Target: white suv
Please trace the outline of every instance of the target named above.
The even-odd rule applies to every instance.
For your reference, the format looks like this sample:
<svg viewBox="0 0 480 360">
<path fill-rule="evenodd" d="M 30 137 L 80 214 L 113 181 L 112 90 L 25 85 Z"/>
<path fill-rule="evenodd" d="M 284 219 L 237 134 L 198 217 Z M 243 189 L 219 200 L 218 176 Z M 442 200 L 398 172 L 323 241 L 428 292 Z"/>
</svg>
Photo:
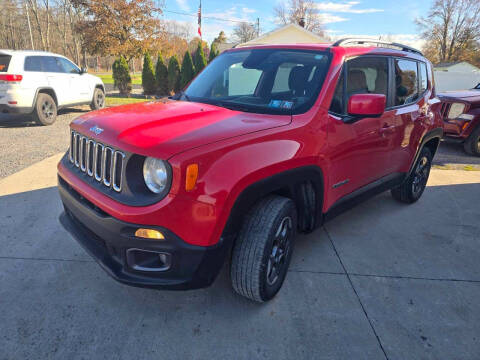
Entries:
<svg viewBox="0 0 480 360">
<path fill-rule="evenodd" d="M 0 113 L 19 113 L 32 114 L 35 120 L 42 125 L 50 125 L 55 121 L 58 109 L 68 106 L 90 104 L 92 110 L 103 108 L 105 104 L 105 88 L 101 79 L 88 73 L 63 56 L 47 52 L 35 51 L 0 50 Z"/>
</svg>

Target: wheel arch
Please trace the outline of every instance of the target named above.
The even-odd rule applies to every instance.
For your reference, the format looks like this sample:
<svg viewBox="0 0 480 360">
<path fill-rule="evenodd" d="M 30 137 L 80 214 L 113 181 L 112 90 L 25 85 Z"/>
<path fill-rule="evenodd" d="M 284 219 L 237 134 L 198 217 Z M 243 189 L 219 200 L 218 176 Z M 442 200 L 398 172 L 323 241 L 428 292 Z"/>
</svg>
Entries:
<svg viewBox="0 0 480 360">
<path fill-rule="evenodd" d="M 38 96 L 41 93 L 45 93 L 51 96 L 54 100 L 57 107 L 58 108 L 59 106 L 58 99 L 55 92 L 53 88 L 49 87 L 42 87 L 37 89 L 35 95 L 32 106 L 32 109 L 35 109 L 36 104 Z"/>
<path fill-rule="evenodd" d="M 228 238 L 234 238 L 236 233 L 238 232 L 243 222 L 245 214 L 259 201 L 267 196 L 274 194 L 287 197 L 293 200 L 297 209 L 299 230 L 303 232 L 310 232 L 321 225 L 323 218 L 322 209 L 324 193 L 324 180 L 323 173 L 320 167 L 313 165 L 288 170 L 260 180 L 246 187 L 237 197 L 231 210 L 227 221 L 223 231 L 223 237 Z"/>
<path fill-rule="evenodd" d="M 429 148 L 432 154 L 432 158 L 434 156 L 439 146 L 440 142 L 443 136 L 443 129 L 439 128 L 435 128 L 427 132 L 423 137 L 421 141 L 409 170 L 408 175 L 410 175 L 413 170 L 415 165 L 422 150 L 425 147 Z"/>
</svg>

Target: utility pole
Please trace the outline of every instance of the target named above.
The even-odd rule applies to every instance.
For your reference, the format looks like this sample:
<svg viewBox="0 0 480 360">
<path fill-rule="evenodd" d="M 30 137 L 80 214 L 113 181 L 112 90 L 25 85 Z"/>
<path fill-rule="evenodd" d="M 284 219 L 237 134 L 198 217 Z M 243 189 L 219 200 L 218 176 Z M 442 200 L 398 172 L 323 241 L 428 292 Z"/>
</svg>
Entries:
<svg viewBox="0 0 480 360">
<path fill-rule="evenodd" d="M 28 4 L 26 0 L 25 3 L 26 13 L 28 25 L 30 37 L 32 50 L 36 50 L 34 48 L 33 36 L 32 33 L 30 20 L 29 15 L 29 13 Z"/>
<path fill-rule="evenodd" d="M 256 22 L 257 32 L 257 37 L 259 37 L 260 27 L 260 21 L 258 17 L 257 18 Z"/>
</svg>

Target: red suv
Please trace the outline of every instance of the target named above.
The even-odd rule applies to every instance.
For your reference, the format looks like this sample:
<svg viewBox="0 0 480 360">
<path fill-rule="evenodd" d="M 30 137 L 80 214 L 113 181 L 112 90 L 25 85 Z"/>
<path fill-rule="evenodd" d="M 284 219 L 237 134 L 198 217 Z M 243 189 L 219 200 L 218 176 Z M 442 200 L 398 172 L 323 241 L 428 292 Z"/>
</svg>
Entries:
<svg viewBox="0 0 480 360">
<path fill-rule="evenodd" d="M 390 189 L 394 198 L 405 203 L 412 203 L 419 199 L 425 189 L 432 160 L 442 136 L 440 103 L 435 94 L 431 64 L 417 50 L 398 44 L 351 40 L 329 44 L 276 45 L 239 48 L 226 51 L 210 63 L 185 90 L 168 100 L 110 108 L 86 114 L 71 122 L 71 148 L 58 165 L 59 191 L 66 211 L 59 220 L 112 277 L 124 284 L 165 289 L 187 289 L 205 287 L 212 284 L 227 258 L 234 290 L 249 299 L 261 302 L 269 300 L 279 291 L 287 272 L 297 232 L 310 232 L 357 201 Z"/>
<path fill-rule="evenodd" d="M 462 143 L 466 152 L 472 155 L 480 156 L 480 83 L 474 89 L 470 90 L 445 92 L 438 95 L 442 103 L 441 113 L 444 123 L 445 137 L 451 141 Z"/>
</svg>

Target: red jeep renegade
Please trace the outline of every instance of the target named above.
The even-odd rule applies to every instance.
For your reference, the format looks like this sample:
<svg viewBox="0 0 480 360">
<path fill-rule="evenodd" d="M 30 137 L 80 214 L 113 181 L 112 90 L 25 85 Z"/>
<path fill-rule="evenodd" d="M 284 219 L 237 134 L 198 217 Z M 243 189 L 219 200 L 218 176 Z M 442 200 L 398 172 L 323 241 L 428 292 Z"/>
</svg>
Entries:
<svg viewBox="0 0 480 360">
<path fill-rule="evenodd" d="M 425 189 L 432 160 L 442 136 L 440 103 L 435 94 L 431 64 L 416 50 L 403 45 L 349 39 L 330 44 L 273 45 L 232 49 L 219 56 L 197 76 L 185 90 L 168 100 L 110 108 L 86 114 L 71 122 L 71 148 L 58 165 L 59 191 L 66 211 L 59 220 L 112 277 L 124 284 L 164 289 L 188 289 L 210 286 L 225 262 L 229 260 L 232 285 L 236 292 L 258 302 L 268 301 L 279 291 L 286 276 L 297 232 L 310 232 L 358 200 L 389 189 L 396 200 L 410 204 L 419 199 Z"/>
</svg>

